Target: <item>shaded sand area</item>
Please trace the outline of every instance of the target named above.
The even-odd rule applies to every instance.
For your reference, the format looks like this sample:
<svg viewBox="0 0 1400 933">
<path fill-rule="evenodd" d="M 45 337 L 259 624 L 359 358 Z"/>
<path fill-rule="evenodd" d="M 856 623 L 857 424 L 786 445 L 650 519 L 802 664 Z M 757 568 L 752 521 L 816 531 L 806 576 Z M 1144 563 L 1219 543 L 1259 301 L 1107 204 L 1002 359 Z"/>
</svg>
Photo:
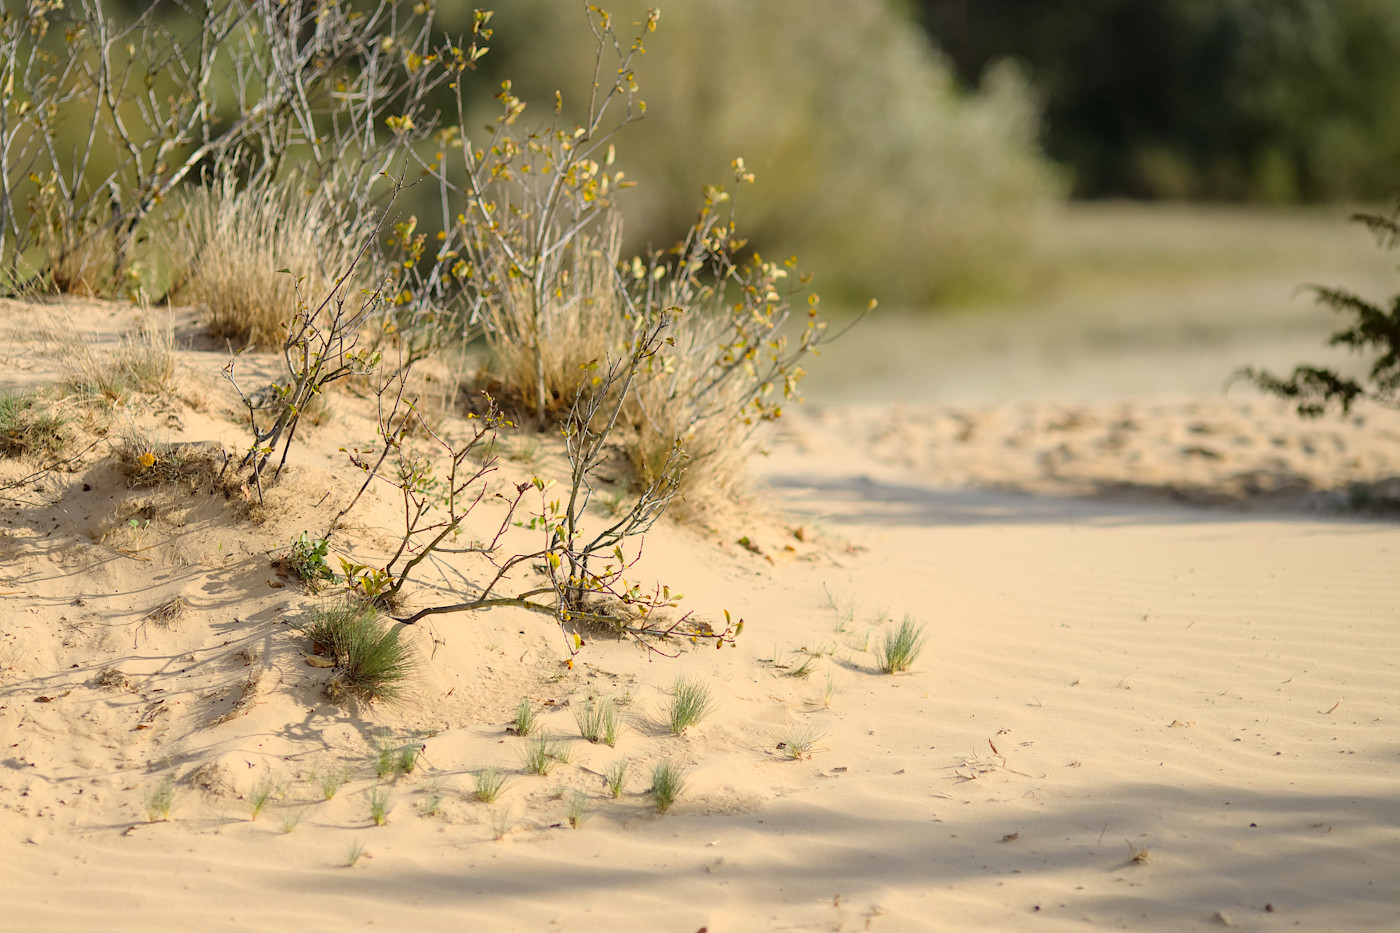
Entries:
<svg viewBox="0 0 1400 933">
<path fill-rule="evenodd" d="M 333 514 L 353 473 L 337 448 L 369 431 L 369 400 L 336 392 L 327 421 L 308 433 L 288 477 L 258 510 L 237 497 L 134 487 L 103 447 L 65 471 L 27 480 L 0 502 L 0 892 L 8 930 L 755 930 L 1392 929 L 1400 912 L 1400 531 L 1387 497 L 1400 460 L 1400 427 L 1386 411 L 1303 423 L 1257 395 L 973 402 L 900 408 L 815 405 L 785 423 L 756 467 L 767 485 L 744 507 L 652 531 L 638 577 L 670 584 L 701 617 L 747 620 L 735 648 L 680 647 L 675 660 L 594 636 L 570 666 L 566 638 L 548 619 L 511 610 L 435 618 L 404 631 L 423 662 L 410 702 L 396 708 L 346 709 L 331 703 L 294 623 L 324 599 L 270 566 L 289 541 Z M 111 431 L 155 430 L 174 440 L 243 444 L 217 349 L 200 345 L 192 312 L 177 314 L 181 388 L 162 398 L 133 398 L 113 416 Z M 371 561 L 393 544 L 394 504 L 387 496 L 371 500 L 332 551 Z M 526 740 L 506 730 L 523 698 L 568 754 L 546 777 L 525 770 Z M 4 386 L 36 384 L 62 368 L 30 329 L 9 334 Z M 680 674 L 711 687 L 715 711 L 679 736 L 665 728 L 669 692 Z M 880 674 L 877 648 L 907 614 L 924 626 L 927 644 L 908 673 Z M 614 748 L 584 742 L 574 713 L 593 695 L 617 700 L 625 727 Z M 135 313 L 95 304 L 64 309 L 74 332 L 119 337 Z M 676 806 L 659 815 L 648 792 L 653 765 L 668 757 L 689 771 Z M 446 560 L 413 598 L 425 606 L 480 568 Z M 508 782 L 493 806 L 474 800 L 475 772 L 495 764 Z M 416 750 L 412 773 L 376 777 L 379 747 Z M 632 763 L 620 798 L 607 794 L 603 774 L 624 757 Z M 152 793 L 173 780 L 169 820 L 148 820 Z M 558 453 L 546 448 L 528 469 L 558 473 Z M 25 477 L 33 465 L 9 460 L 0 481 Z M 50 310 L 5 307 L 8 322 Z M 528 468 L 503 457 L 503 483 Z M 382 827 L 370 819 L 375 795 L 388 812 Z"/>
</svg>

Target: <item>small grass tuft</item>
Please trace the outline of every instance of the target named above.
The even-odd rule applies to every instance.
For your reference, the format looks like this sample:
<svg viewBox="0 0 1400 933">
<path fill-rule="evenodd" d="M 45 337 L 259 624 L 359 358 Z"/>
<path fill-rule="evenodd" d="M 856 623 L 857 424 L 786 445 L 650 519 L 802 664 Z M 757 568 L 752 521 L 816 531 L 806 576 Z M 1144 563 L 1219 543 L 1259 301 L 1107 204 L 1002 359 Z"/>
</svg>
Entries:
<svg viewBox="0 0 1400 933">
<path fill-rule="evenodd" d="M 13 457 L 32 455 L 56 456 L 62 453 L 68 442 L 66 430 L 68 418 L 43 401 L 42 395 L 32 391 L 22 392 L 6 390 L 0 392 L 0 456 Z"/>
<path fill-rule="evenodd" d="M 797 760 L 810 756 L 817 743 L 825 734 L 810 726 L 802 727 L 791 725 L 778 736 L 777 748 L 783 751 L 790 759 Z"/>
<path fill-rule="evenodd" d="M 282 823 L 282 829 L 284 834 L 289 834 L 294 831 L 307 814 L 309 808 L 303 807 L 292 810 L 288 810 L 283 816 Z"/>
<path fill-rule="evenodd" d="M 535 732 L 538 727 L 538 715 L 531 701 L 527 698 L 522 698 L 518 703 L 513 721 L 507 726 L 508 730 L 522 737 L 528 736 Z"/>
<path fill-rule="evenodd" d="M 166 776 L 157 786 L 148 791 L 145 797 L 145 812 L 149 822 L 165 821 L 169 819 L 175 796 L 175 783 L 172 777 Z"/>
<path fill-rule="evenodd" d="M 535 739 L 527 744 L 524 762 L 526 771 L 543 776 L 548 775 L 558 763 L 568 763 L 571 757 L 566 747 L 554 739 L 546 732 L 541 732 Z"/>
<path fill-rule="evenodd" d="M 478 801 L 489 804 L 494 803 L 507 784 L 508 780 L 506 774 L 498 767 L 490 766 L 473 771 L 474 787 L 472 795 Z"/>
<path fill-rule="evenodd" d="M 48 332 L 57 352 L 63 374 L 61 385 L 63 390 L 85 401 L 100 401 L 114 404 L 124 402 L 134 392 L 156 395 L 167 392 L 176 371 L 173 328 L 167 319 L 163 324 L 148 323 L 141 326 L 136 333 L 125 336 L 118 347 L 110 353 L 97 352 L 80 338 L 69 322 L 63 322 Z"/>
<path fill-rule="evenodd" d="M 590 801 L 587 795 L 576 790 L 569 795 L 566 813 L 567 821 L 571 828 L 578 829 L 590 811 Z"/>
<path fill-rule="evenodd" d="M 141 325 L 135 333 L 124 337 L 112 357 L 111 364 L 119 379 L 135 390 L 147 394 L 158 394 L 166 390 L 176 373 L 175 352 L 172 321 L 167 317 L 162 323 L 150 322 Z"/>
<path fill-rule="evenodd" d="M 835 629 L 836 633 L 844 633 L 854 624 L 856 608 L 855 600 L 846 594 L 835 595 L 823 582 L 823 588 L 828 605 L 836 615 L 837 619 Z"/>
<path fill-rule="evenodd" d="M 313 772 L 311 780 L 319 789 L 324 800 L 332 800 L 340 788 L 349 780 L 350 772 L 348 767 L 341 765 L 332 765 Z"/>
<path fill-rule="evenodd" d="M 541 442 L 538 436 L 523 434 L 515 437 L 511 440 L 505 455 L 508 460 L 519 463 L 524 466 L 532 468 L 538 465 L 541 459 Z"/>
<path fill-rule="evenodd" d="M 368 790 L 368 800 L 370 817 L 375 826 L 382 826 L 386 823 L 389 810 L 389 790 L 385 787 L 377 785 Z"/>
<path fill-rule="evenodd" d="M 812 673 L 817 657 L 811 654 L 807 654 L 799 665 L 789 667 L 785 674 L 786 676 L 799 679 L 807 679 Z"/>
<path fill-rule="evenodd" d="M 892 674 L 907 670 L 919 656 L 925 644 L 924 627 L 916 624 L 912 616 L 906 614 L 898 630 L 894 632 L 887 632 L 877 651 L 877 659 L 882 672 Z"/>
<path fill-rule="evenodd" d="M 392 777 L 396 772 L 397 761 L 396 756 L 397 749 L 386 743 L 379 743 L 372 754 L 372 766 L 378 778 Z"/>
<path fill-rule="evenodd" d="M 514 827 L 514 822 L 512 814 L 509 808 L 493 808 L 490 812 L 490 830 L 495 841 L 501 841 Z"/>
<path fill-rule="evenodd" d="M 666 813 L 674 804 L 683 790 L 687 780 L 685 771 L 668 759 L 657 764 L 653 771 L 651 792 L 657 812 Z"/>
<path fill-rule="evenodd" d="M 248 800 L 251 820 L 256 821 L 270 800 L 281 793 L 281 786 L 272 775 L 265 775 L 255 783 L 249 793 Z"/>
<path fill-rule="evenodd" d="M 582 737 L 594 744 L 602 743 L 611 747 L 615 746 L 620 730 L 620 717 L 614 700 L 610 698 L 596 698 L 589 700 L 581 706 L 575 708 L 575 715 Z"/>
<path fill-rule="evenodd" d="M 418 806 L 418 812 L 425 817 L 435 817 L 441 815 L 444 795 L 441 780 L 435 780 L 424 786 L 424 795 Z"/>
<path fill-rule="evenodd" d="M 670 733 L 679 735 L 688 728 L 697 724 L 712 712 L 714 704 L 709 688 L 704 684 L 682 677 L 677 679 L 671 691 L 672 698 L 667 712 L 667 723 Z"/>
<path fill-rule="evenodd" d="M 834 675 L 832 671 L 828 668 L 823 695 L 823 707 L 830 710 L 834 696 L 837 691 L 837 683 Z"/>
<path fill-rule="evenodd" d="M 364 857 L 368 854 L 365 844 L 361 840 L 357 840 L 351 844 L 347 857 L 346 866 L 352 868 Z"/>
<path fill-rule="evenodd" d="M 630 763 L 628 759 L 624 758 L 610 765 L 604 775 L 605 784 L 612 798 L 617 799 L 621 797 L 625 789 Z"/>
<path fill-rule="evenodd" d="M 380 743 L 376 747 L 372 756 L 372 764 L 378 778 L 390 778 L 405 774 L 410 774 L 415 769 L 421 746 L 413 743 L 399 746 L 388 743 Z"/>
<path fill-rule="evenodd" d="M 334 700 L 348 699 L 367 704 L 378 702 L 391 703 L 402 700 L 406 694 L 409 681 L 416 668 L 416 662 L 410 647 L 399 638 L 399 628 L 386 628 L 380 623 L 378 610 L 370 604 L 348 599 L 337 607 L 317 609 L 308 621 L 301 625 L 300 632 L 312 642 L 313 651 L 330 656 L 335 665 L 335 673 L 326 686 L 327 693 Z"/>
</svg>

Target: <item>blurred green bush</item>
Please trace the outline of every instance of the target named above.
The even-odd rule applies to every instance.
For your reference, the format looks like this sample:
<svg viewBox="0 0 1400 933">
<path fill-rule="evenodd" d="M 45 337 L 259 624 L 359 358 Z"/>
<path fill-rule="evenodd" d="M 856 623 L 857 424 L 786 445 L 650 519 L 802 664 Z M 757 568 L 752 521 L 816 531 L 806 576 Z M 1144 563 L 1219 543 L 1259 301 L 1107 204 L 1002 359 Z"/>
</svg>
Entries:
<svg viewBox="0 0 1400 933">
<path fill-rule="evenodd" d="M 757 185 L 744 189 L 738 208 L 741 225 L 756 248 L 796 252 L 804 267 L 820 270 L 816 285 L 827 298 L 921 304 L 1014 286 L 1037 207 L 1055 197 L 1060 185 L 1037 149 L 1037 107 L 1021 73 L 1011 65 L 990 70 L 976 90 L 963 92 L 918 25 L 885 0 L 691 0 L 663 6 L 662 21 L 637 72 L 648 114 L 619 145 L 619 163 L 640 186 L 622 199 L 630 251 L 668 245 L 691 223 L 702 186 L 728 177 L 730 160 L 740 155 L 757 176 Z M 548 120 L 556 90 L 590 86 L 593 65 L 591 48 L 580 36 L 583 8 L 556 0 L 517 0 L 497 10 L 492 52 L 482 64 L 492 74 L 513 80 L 513 92 L 532 103 L 523 120 Z M 648 4 L 631 0 L 607 5 L 623 23 L 641 19 Z M 565 115 L 575 114 L 587 101 L 565 98 Z"/>
</svg>

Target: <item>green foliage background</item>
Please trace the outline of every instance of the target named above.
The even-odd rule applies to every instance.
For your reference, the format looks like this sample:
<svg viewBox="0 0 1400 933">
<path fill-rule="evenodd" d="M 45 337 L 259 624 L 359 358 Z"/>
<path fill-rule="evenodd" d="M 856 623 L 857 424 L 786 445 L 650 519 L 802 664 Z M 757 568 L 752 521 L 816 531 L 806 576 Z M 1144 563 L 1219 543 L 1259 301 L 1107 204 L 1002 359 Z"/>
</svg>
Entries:
<svg viewBox="0 0 1400 933">
<path fill-rule="evenodd" d="M 1378 197 L 1392 193 L 1400 151 L 1400 3 L 1385 0 L 913 0 L 922 19 L 952 60 L 964 86 L 975 86 L 1006 56 L 1022 61 L 1045 105 L 1044 144 L 1050 156 L 1072 167 L 1075 195 L 1286 202 Z"/>
</svg>

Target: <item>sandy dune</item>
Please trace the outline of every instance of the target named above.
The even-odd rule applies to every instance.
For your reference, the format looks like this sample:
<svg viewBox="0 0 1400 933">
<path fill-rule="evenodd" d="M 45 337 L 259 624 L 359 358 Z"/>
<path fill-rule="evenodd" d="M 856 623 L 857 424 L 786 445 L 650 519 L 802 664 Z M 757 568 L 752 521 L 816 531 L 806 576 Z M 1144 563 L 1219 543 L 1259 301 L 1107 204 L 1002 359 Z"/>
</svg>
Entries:
<svg viewBox="0 0 1400 933">
<path fill-rule="evenodd" d="M 0 634 L 0 895 L 12 930 L 726 930 L 1393 929 L 1400 914 L 1400 625 L 1400 530 L 1387 506 L 1400 465 L 1400 429 L 1392 412 L 1305 423 L 1257 396 L 904 408 L 817 407 L 787 421 L 756 468 L 767 485 L 751 505 L 696 526 L 657 528 L 648 539 L 641 574 L 687 592 L 686 605 L 712 619 L 727 609 L 748 622 L 736 646 L 655 657 L 626 642 L 592 639 L 569 669 L 565 638 L 548 619 L 511 610 L 439 618 L 407 630 L 424 663 L 413 700 L 398 708 L 353 712 L 330 703 L 292 623 L 321 599 L 268 566 L 277 549 L 333 512 L 349 470 L 337 448 L 368 429 L 365 404 L 337 394 L 329 422 L 309 434 L 289 477 L 252 522 L 224 497 L 132 489 L 100 449 L 78 465 L 9 490 L 0 510 L 0 587 L 8 607 Z M 213 348 L 183 350 L 184 397 L 135 401 L 119 416 L 182 440 L 242 444 Z M 546 778 L 523 772 L 523 740 L 504 729 L 523 696 L 574 755 Z M 681 673 L 711 686 L 718 708 L 698 726 L 672 737 L 660 721 L 667 690 Z M 591 692 L 621 699 L 627 728 L 614 749 L 581 740 L 573 711 Z M 908 614 L 925 626 L 928 644 L 909 673 L 879 674 L 873 647 Z M 365 559 L 383 551 L 394 526 L 392 502 L 376 500 L 335 550 Z M 59 364 L 17 333 L 10 341 L 3 385 L 33 385 Z M 668 756 L 689 769 L 688 787 L 671 812 L 657 815 L 646 792 L 652 765 Z M 422 745 L 414 773 L 378 782 L 369 762 L 378 743 Z M 494 809 L 471 799 L 472 771 L 496 763 L 511 775 Z M 146 799 L 167 775 L 178 782 L 169 821 L 147 821 Z M 67 309 L 79 330 L 122 332 L 102 305 Z M 633 763 L 623 797 L 606 797 L 601 773 L 623 756 Z M 387 824 L 371 824 L 367 797 L 377 785 L 390 796 Z M 348 782 L 326 801 L 314 776 L 349 768 Z M 566 821 L 572 794 L 585 793 L 589 811 L 577 830 Z M 277 788 L 256 820 L 250 802 L 260 784 Z M 3 460 L 3 481 L 26 475 L 33 465 Z M 174 620 L 151 613 L 178 596 L 184 611 Z M 807 756 L 778 746 L 797 737 L 815 741 Z M 463 564 L 425 582 L 447 588 Z"/>
</svg>

